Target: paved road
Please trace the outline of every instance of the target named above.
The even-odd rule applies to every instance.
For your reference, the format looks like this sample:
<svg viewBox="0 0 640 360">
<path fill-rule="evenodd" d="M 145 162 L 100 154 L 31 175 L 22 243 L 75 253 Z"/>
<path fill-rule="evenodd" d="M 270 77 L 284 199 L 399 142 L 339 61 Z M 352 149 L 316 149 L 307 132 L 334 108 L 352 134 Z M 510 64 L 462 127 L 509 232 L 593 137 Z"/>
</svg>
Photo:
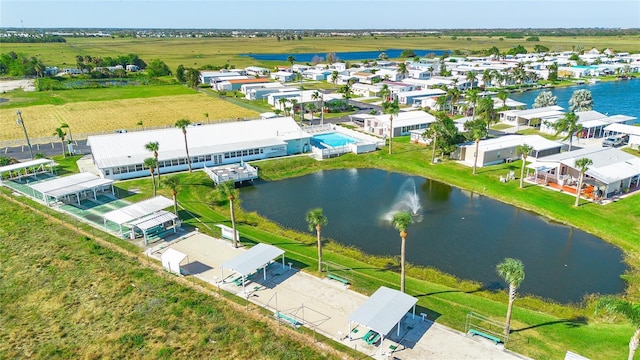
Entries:
<svg viewBox="0 0 640 360">
<path fill-rule="evenodd" d="M 26 160 L 30 160 L 30 154 L 27 146 L 25 144 L 24 146 L 10 147 L 0 149 L 0 155 L 22 161 Z M 32 149 L 34 156 L 39 153 L 41 153 L 48 157 L 62 154 L 61 145 L 60 141 L 47 144 L 36 144 L 32 145 Z M 74 139 L 74 150 L 75 154 L 86 154 L 90 153 L 90 147 L 86 145 L 86 140 L 81 140 L 75 141 Z"/>
</svg>

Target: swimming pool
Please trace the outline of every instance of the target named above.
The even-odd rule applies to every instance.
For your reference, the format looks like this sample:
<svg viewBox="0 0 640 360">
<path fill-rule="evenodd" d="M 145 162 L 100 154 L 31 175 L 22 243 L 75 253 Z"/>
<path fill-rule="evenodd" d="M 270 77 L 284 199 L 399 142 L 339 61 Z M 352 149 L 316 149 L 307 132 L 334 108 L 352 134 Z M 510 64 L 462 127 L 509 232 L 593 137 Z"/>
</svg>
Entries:
<svg viewBox="0 0 640 360">
<path fill-rule="evenodd" d="M 350 143 L 354 143 L 358 142 L 358 140 L 343 134 L 335 132 L 327 133 L 315 135 L 311 138 L 311 142 L 313 146 L 323 149 L 327 146 L 332 147 L 336 147 L 343 146 Z"/>
</svg>

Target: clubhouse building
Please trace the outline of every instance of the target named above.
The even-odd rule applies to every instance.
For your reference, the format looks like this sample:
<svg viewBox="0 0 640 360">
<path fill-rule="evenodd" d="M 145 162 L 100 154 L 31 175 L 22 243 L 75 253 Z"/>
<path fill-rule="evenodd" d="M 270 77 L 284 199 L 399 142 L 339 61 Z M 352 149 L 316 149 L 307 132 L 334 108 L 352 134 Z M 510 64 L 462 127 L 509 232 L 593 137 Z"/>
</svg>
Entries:
<svg viewBox="0 0 640 360">
<path fill-rule="evenodd" d="M 304 131 L 291 116 L 275 118 L 194 126 L 186 127 L 186 140 L 193 169 L 271 158 L 303 153 L 311 151 L 310 140 L 312 136 Z M 89 136 L 87 142 L 91 149 L 93 160 L 102 177 L 115 180 L 135 178 L 150 175 L 149 169 L 144 166 L 144 160 L 154 155 L 144 147 L 148 142 L 159 142 L 158 157 L 160 174 L 188 170 L 187 155 L 185 148 L 185 136 L 180 128 L 168 128 L 163 129 L 109 134 L 105 135 Z"/>
</svg>

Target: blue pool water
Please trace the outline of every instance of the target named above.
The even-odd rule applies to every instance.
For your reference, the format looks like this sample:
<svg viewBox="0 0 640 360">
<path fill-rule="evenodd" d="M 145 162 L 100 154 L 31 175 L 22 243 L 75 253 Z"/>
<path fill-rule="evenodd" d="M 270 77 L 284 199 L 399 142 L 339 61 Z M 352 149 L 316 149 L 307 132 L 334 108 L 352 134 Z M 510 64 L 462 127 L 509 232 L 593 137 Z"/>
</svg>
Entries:
<svg viewBox="0 0 640 360">
<path fill-rule="evenodd" d="M 331 147 L 336 147 L 343 146 L 347 144 L 357 142 L 357 140 L 348 136 L 338 133 L 334 132 L 332 133 L 326 133 L 312 136 L 311 141 L 312 145 L 318 148 L 327 148 L 322 144 L 325 144 Z"/>
</svg>

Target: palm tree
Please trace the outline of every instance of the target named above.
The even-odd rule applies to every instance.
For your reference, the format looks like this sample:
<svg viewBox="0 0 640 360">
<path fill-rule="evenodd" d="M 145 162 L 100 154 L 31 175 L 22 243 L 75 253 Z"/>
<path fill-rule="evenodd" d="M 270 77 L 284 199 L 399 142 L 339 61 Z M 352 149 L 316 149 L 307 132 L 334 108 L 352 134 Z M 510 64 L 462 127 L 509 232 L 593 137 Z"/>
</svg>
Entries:
<svg viewBox="0 0 640 360">
<path fill-rule="evenodd" d="M 390 90 L 388 85 L 387 84 L 383 84 L 379 93 L 381 98 L 383 99 L 383 102 L 388 101 L 390 101 L 391 90 Z"/>
<path fill-rule="evenodd" d="M 593 164 L 592 160 L 588 158 L 581 158 L 576 160 L 575 161 L 575 167 L 579 170 L 580 174 L 579 178 L 578 187 L 576 191 L 576 200 L 574 206 L 578 206 L 579 204 L 580 197 L 585 173 L 589 168 L 589 166 Z"/>
<path fill-rule="evenodd" d="M 70 126 L 66 123 L 64 122 L 60 124 L 60 128 L 63 129 L 67 129 L 70 141 L 73 142 L 72 134 L 70 130 Z"/>
<path fill-rule="evenodd" d="M 538 95 L 535 100 L 533 105 L 531 106 L 534 108 L 539 108 L 557 105 L 557 97 L 553 95 L 551 91 L 543 91 L 538 94 Z"/>
<path fill-rule="evenodd" d="M 573 92 L 572 96 L 569 101 L 570 106 L 569 110 L 573 112 L 574 111 L 588 111 L 593 109 L 593 104 L 594 104 L 591 92 L 585 89 L 581 89 Z"/>
<path fill-rule="evenodd" d="M 177 217 L 178 215 L 177 197 L 178 191 L 177 191 L 179 184 L 180 186 L 180 178 L 177 176 L 168 176 L 170 177 L 166 177 L 163 181 L 162 184 L 171 190 L 172 196 L 174 203 L 174 212 Z"/>
<path fill-rule="evenodd" d="M 464 95 L 467 99 L 467 106 L 471 105 L 472 107 L 472 120 L 475 120 L 476 106 L 479 98 L 478 91 L 476 90 L 471 89 Z"/>
<path fill-rule="evenodd" d="M 466 80 L 470 82 L 470 89 L 473 89 L 473 84 L 476 80 L 476 75 L 475 71 L 468 71 L 466 75 Z"/>
<path fill-rule="evenodd" d="M 320 107 L 321 115 L 320 124 L 323 125 L 325 105 L 324 102 L 324 95 L 322 92 L 318 91 L 314 91 L 311 96 L 314 101 L 318 101 L 318 99 L 321 103 L 321 109 Z M 312 116 L 313 118 L 313 113 Z"/>
<path fill-rule="evenodd" d="M 406 230 L 413 220 L 409 212 L 407 211 L 401 211 L 393 215 L 392 224 L 396 230 L 400 231 L 401 243 L 401 260 L 400 258 L 401 266 L 401 292 L 405 292 L 405 253 L 407 232 Z"/>
<path fill-rule="evenodd" d="M 561 140 L 569 140 L 569 146 L 568 151 L 571 151 L 572 147 L 572 140 L 574 135 L 582 130 L 582 125 L 577 123 L 579 117 L 573 112 L 569 112 L 562 118 L 551 125 L 556 131 L 556 136 L 563 132 L 567 133 L 566 137 Z"/>
<path fill-rule="evenodd" d="M 485 89 L 492 84 L 491 83 L 491 82 L 493 78 L 493 75 L 490 69 L 485 69 L 482 74 L 482 79 Z"/>
<path fill-rule="evenodd" d="M 392 146 L 393 130 L 394 132 L 393 125 L 393 118 L 398 115 L 399 111 L 399 107 L 398 100 L 392 101 L 387 101 L 382 104 L 383 108 L 383 112 L 390 115 L 389 136 L 389 154 L 392 155 Z"/>
<path fill-rule="evenodd" d="M 217 186 L 220 193 L 228 198 L 230 207 L 230 215 L 232 223 L 233 239 L 233 245 L 236 249 L 238 246 L 238 242 L 236 228 L 235 214 L 234 207 L 234 203 L 236 196 L 235 182 L 232 180 L 221 183 Z"/>
<path fill-rule="evenodd" d="M 524 171 L 526 164 L 526 160 L 529 154 L 533 149 L 533 147 L 525 143 L 524 144 L 518 145 L 516 149 L 517 153 L 521 155 L 522 157 L 521 171 L 520 178 L 520 188 L 524 188 Z"/>
<path fill-rule="evenodd" d="M 484 120 L 479 118 L 475 120 L 466 122 L 463 127 L 468 131 L 468 136 L 475 141 L 474 163 L 473 166 L 473 175 L 476 174 L 478 153 L 479 147 L 479 141 L 487 136 L 487 125 Z"/>
<path fill-rule="evenodd" d="M 144 167 L 148 168 L 151 175 L 152 176 L 153 190 L 154 198 L 156 195 L 156 189 L 155 174 L 154 169 L 155 169 L 157 165 L 157 161 L 153 158 L 146 158 L 144 161 Z"/>
<path fill-rule="evenodd" d="M 58 128 L 56 128 L 53 134 L 55 136 L 59 137 L 61 141 L 62 147 L 62 151 L 63 157 L 67 158 L 66 157 L 65 144 L 65 140 L 66 134 L 60 127 Z"/>
<path fill-rule="evenodd" d="M 289 100 L 286 98 L 280 98 L 278 101 L 283 109 L 283 110 L 286 110 L 286 105 Z M 288 113 L 285 111 L 285 115 L 288 116 Z"/>
<path fill-rule="evenodd" d="M 292 116 L 295 116 L 295 108 L 298 104 L 299 103 L 297 99 L 289 99 L 290 104 L 291 102 L 292 108 Z M 300 123 L 302 126 L 302 116 L 300 119 Z"/>
<path fill-rule="evenodd" d="M 496 95 L 503 103 L 502 109 L 506 108 L 506 100 L 507 100 L 509 95 L 507 92 L 503 91 L 499 91 L 497 95 Z"/>
<path fill-rule="evenodd" d="M 406 63 L 403 62 L 399 64 L 397 69 L 399 75 L 400 74 L 403 79 L 407 76 L 409 72 Z"/>
<path fill-rule="evenodd" d="M 446 107 L 448 102 L 447 96 L 443 95 L 436 97 L 436 104 L 438 108 L 438 111 L 442 111 L 442 112 L 446 111 Z"/>
<path fill-rule="evenodd" d="M 508 336 L 510 332 L 510 325 L 513 303 L 516 298 L 516 291 L 523 281 L 525 277 L 524 266 L 522 262 L 518 259 L 509 258 L 505 258 L 502 262 L 497 265 L 497 271 L 500 277 L 502 277 L 509 286 L 509 300 L 506 318 L 505 336 Z"/>
<path fill-rule="evenodd" d="M 296 60 L 295 57 L 290 55 L 290 56 L 287 57 L 286 61 L 291 64 L 291 72 L 293 72 L 293 65 Z"/>
<path fill-rule="evenodd" d="M 328 221 L 326 217 L 323 213 L 322 208 L 316 208 L 308 211 L 306 215 L 305 219 L 308 225 L 309 231 L 313 231 L 315 229 L 317 237 L 318 263 L 318 272 L 322 272 L 322 248 L 321 233 L 322 227 L 327 225 Z"/>
<path fill-rule="evenodd" d="M 453 116 L 454 114 L 454 104 L 458 102 L 460 98 L 460 92 L 458 88 L 454 85 L 452 88 L 447 91 L 447 95 L 450 101 L 450 112 Z"/>
<path fill-rule="evenodd" d="M 186 119 L 180 119 L 175 123 L 175 127 L 176 127 L 182 130 L 184 138 L 185 147 L 187 158 L 187 162 L 189 170 L 189 172 L 192 172 L 191 161 L 189 153 L 189 151 L 187 139 L 187 127 L 191 124 L 190 120 Z"/>
<path fill-rule="evenodd" d="M 336 88 L 337 78 L 338 80 L 339 75 L 338 71 L 334 70 L 331 75 L 330 79 L 333 84 L 334 88 Z"/>
<path fill-rule="evenodd" d="M 609 313 L 619 314 L 628 319 L 635 328 L 634 334 L 630 337 L 628 360 L 633 360 L 636 351 L 640 343 L 640 304 L 635 304 L 625 300 L 617 299 L 611 296 L 606 296 L 599 300 L 596 306 L 596 313 L 603 311 Z"/>
<path fill-rule="evenodd" d="M 158 183 L 159 185 L 161 181 L 160 176 L 159 164 L 158 157 L 159 143 L 157 142 L 150 142 L 146 144 L 145 145 L 145 149 L 152 152 L 155 160 L 156 160 L 156 168 L 158 176 Z"/>
</svg>

